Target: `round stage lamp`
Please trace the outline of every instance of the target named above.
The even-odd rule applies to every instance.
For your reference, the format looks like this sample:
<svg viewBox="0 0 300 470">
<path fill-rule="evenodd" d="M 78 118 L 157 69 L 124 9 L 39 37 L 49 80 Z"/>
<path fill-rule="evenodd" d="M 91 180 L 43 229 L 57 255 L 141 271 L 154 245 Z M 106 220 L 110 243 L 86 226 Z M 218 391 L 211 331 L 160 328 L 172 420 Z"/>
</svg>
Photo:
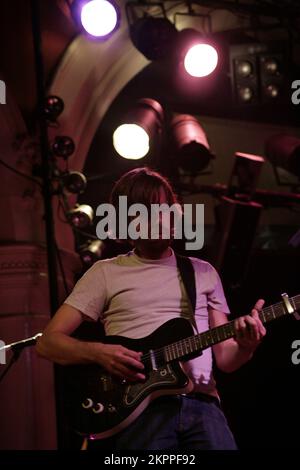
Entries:
<svg viewBox="0 0 300 470">
<path fill-rule="evenodd" d="M 45 115 L 47 120 L 54 123 L 57 119 L 59 115 L 63 112 L 64 108 L 64 104 L 63 100 L 59 97 L 54 95 L 51 95 L 46 97 L 45 101 L 44 108 Z"/>
<path fill-rule="evenodd" d="M 73 17 L 78 25 L 81 27 L 82 31 L 90 37 L 96 39 L 105 40 L 119 27 L 120 21 L 120 12 L 118 6 L 113 1 L 103 0 L 75 0 L 71 6 L 71 10 Z"/>
<path fill-rule="evenodd" d="M 171 122 L 171 130 L 175 151 L 175 156 L 178 166 L 189 172 L 201 172 L 207 167 L 210 161 L 214 157 L 210 150 L 206 135 L 203 129 L 197 120 L 193 116 L 187 115 L 176 115 Z"/>
<path fill-rule="evenodd" d="M 253 73 L 253 67 L 252 63 L 246 60 L 242 60 L 242 61 L 237 62 L 236 71 L 237 75 L 242 78 L 246 78 L 252 75 Z"/>
<path fill-rule="evenodd" d="M 130 27 L 130 35 L 133 45 L 149 60 L 159 60 L 164 59 L 171 55 L 177 35 L 177 30 L 173 23 L 166 18 L 160 18 L 149 16 L 144 16 L 135 21 Z"/>
<path fill-rule="evenodd" d="M 252 88 L 247 86 L 243 86 L 238 88 L 238 93 L 239 99 L 243 102 L 250 102 L 254 97 L 254 92 Z"/>
<path fill-rule="evenodd" d="M 87 227 L 87 226 L 92 224 L 94 216 L 94 212 L 91 206 L 85 204 L 81 204 L 76 206 L 68 212 L 68 218 L 70 223 L 75 227 L 81 229 Z"/>
<path fill-rule="evenodd" d="M 218 54 L 216 50 L 212 45 L 204 43 L 200 43 L 192 46 L 188 51 L 185 56 L 184 61 L 184 67 L 188 74 L 194 77 L 204 77 L 209 75 L 216 69 L 218 62 Z"/>
<path fill-rule="evenodd" d="M 118 154 L 124 158 L 136 160 L 144 157 L 148 154 L 154 140 L 158 140 L 160 136 L 163 122 L 163 110 L 161 104 L 154 100 L 149 98 L 142 98 L 137 103 L 129 112 L 124 119 L 122 124 L 113 132 L 113 145 Z"/>
<path fill-rule="evenodd" d="M 87 265 L 91 265 L 92 264 L 103 257 L 103 253 L 105 249 L 105 245 L 103 241 L 99 240 L 94 240 L 81 247 L 79 251 L 82 262 Z"/>
<path fill-rule="evenodd" d="M 66 159 L 71 155 L 72 155 L 75 149 L 75 145 L 73 141 L 70 137 L 66 136 L 56 136 L 52 146 L 52 150 L 55 155 L 62 158 Z"/>
<path fill-rule="evenodd" d="M 265 152 L 267 159 L 271 162 L 274 167 L 278 167 L 284 169 L 288 171 L 299 178 L 300 178 L 300 138 L 286 134 L 278 134 L 273 136 L 272 136 L 266 141 L 265 146 Z"/>
<path fill-rule="evenodd" d="M 146 156 L 149 151 L 149 137 L 146 131 L 140 126 L 136 124 L 123 124 L 116 129 L 113 135 L 113 143 L 114 147 L 118 154 L 124 158 L 129 159 L 135 160 L 140 159 Z"/>
<path fill-rule="evenodd" d="M 86 188 L 87 184 L 87 180 L 85 176 L 85 175 L 80 172 L 76 171 L 69 171 L 71 172 L 64 173 L 61 178 L 63 186 L 71 193 L 76 194 L 80 194 L 84 192 Z"/>
<path fill-rule="evenodd" d="M 217 41 L 215 37 L 211 35 L 204 35 L 197 30 L 192 28 L 186 28 L 178 32 L 176 43 L 176 50 L 175 54 L 180 65 L 185 73 L 193 77 L 200 78 L 208 76 L 214 72 L 218 64 L 220 47 L 219 41 Z"/>
</svg>

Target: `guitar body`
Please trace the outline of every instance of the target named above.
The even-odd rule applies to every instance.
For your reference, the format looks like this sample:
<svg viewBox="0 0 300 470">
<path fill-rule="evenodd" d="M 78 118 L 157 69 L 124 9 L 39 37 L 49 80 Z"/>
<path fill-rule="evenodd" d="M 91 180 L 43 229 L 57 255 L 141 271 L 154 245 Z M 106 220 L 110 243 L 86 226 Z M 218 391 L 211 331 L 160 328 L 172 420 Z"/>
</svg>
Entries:
<svg viewBox="0 0 300 470">
<path fill-rule="evenodd" d="M 159 396 L 190 392 L 193 388 L 193 384 L 183 370 L 179 361 L 166 362 L 162 354 L 159 363 L 151 362 L 149 352 L 153 350 L 159 350 L 165 346 L 193 335 L 193 330 L 191 324 L 183 318 L 178 318 L 168 321 L 150 335 L 140 339 L 131 339 L 120 336 L 106 336 L 103 342 L 110 344 L 120 344 L 129 349 L 137 351 L 142 351 L 144 356 L 149 359 L 144 363 L 146 380 L 142 382 L 125 383 L 111 375 L 98 365 L 80 365 L 64 367 L 64 390 L 66 394 L 66 408 L 69 422 L 72 428 L 80 434 L 99 439 L 105 438 L 113 435 L 126 427 L 138 417 L 151 401 Z"/>
<path fill-rule="evenodd" d="M 137 418 L 152 400 L 160 396 L 184 393 L 190 393 L 193 389 L 193 384 L 183 370 L 180 362 L 201 355 L 203 350 L 228 339 L 236 336 L 234 321 L 227 322 L 222 325 L 194 335 L 193 329 L 188 320 L 181 318 L 176 318 L 167 322 L 147 337 L 134 340 L 120 336 L 108 336 L 103 338 L 102 342 L 109 344 L 119 344 L 132 350 L 141 351 L 143 355 L 141 359 L 145 367 L 144 371 L 146 378 L 143 382 L 125 383 L 112 376 L 98 365 L 81 365 L 64 367 L 64 387 L 66 408 L 70 425 L 75 431 L 82 435 L 99 439 L 111 436 L 125 428 Z M 266 323 L 287 314 L 292 314 L 300 309 L 300 294 L 290 299 L 286 293 L 282 294 L 283 302 L 263 309 L 259 314 L 261 321 Z"/>
</svg>

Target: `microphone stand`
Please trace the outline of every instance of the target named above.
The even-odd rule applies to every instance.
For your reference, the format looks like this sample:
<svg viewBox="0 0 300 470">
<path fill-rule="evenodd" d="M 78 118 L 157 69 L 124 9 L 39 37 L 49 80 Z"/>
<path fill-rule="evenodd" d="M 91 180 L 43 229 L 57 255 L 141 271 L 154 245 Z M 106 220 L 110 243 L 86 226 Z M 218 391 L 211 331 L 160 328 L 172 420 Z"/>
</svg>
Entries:
<svg viewBox="0 0 300 470">
<path fill-rule="evenodd" d="M 37 334 L 30 338 L 29 338 L 19 341 L 0 347 L 0 353 L 5 350 L 10 349 L 12 352 L 12 356 L 9 362 L 4 370 L 0 376 L 0 382 L 2 381 L 13 364 L 17 361 L 25 347 L 35 345 L 38 338 L 38 337 L 42 336 L 42 333 L 37 333 Z"/>
</svg>

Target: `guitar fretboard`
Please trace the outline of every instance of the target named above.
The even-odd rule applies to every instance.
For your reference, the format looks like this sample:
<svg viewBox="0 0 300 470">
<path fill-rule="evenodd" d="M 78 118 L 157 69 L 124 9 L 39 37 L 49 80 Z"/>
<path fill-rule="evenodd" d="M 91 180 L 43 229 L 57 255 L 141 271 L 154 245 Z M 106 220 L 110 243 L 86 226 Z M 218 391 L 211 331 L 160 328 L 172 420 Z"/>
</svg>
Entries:
<svg viewBox="0 0 300 470">
<path fill-rule="evenodd" d="M 223 325 L 213 328 L 201 333 L 170 344 L 171 345 L 166 346 L 159 351 L 153 351 L 154 354 L 163 355 L 164 360 L 167 362 L 182 359 L 192 354 L 201 353 L 201 351 L 218 343 L 235 336 L 234 321 L 231 321 Z M 283 301 L 262 309 L 259 315 L 260 318 L 263 323 L 267 323 L 282 316 L 290 314 L 289 313 Z M 300 295 L 288 299 L 295 311 L 300 310 Z"/>
</svg>

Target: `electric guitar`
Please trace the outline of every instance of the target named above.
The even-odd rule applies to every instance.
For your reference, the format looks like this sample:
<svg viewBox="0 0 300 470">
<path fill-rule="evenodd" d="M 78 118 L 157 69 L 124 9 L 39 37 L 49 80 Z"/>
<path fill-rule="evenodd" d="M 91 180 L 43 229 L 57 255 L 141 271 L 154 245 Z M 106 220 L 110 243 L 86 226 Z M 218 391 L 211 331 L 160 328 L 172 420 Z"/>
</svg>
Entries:
<svg viewBox="0 0 300 470">
<path fill-rule="evenodd" d="M 181 362 L 201 355 L 203 350 L 225 340 L 235 336 L 234 321 L 195 335 L 189 321 L 182 318 L 177 318 L 168 321 L 148 336 L 140 339 L 131 339 L 120 336 L 108 336 L 102 341 L 108 344 L 120 344 L 127 348 L 143 352 L 141 360 L 145 367 L 146 379 L 142 382 L 127 383 L 111 375 L 98 365 L 75 365 L 64 367 L 64 371 L 67 414 L 71 428 L 80 434 L 89 438 L 102 439 L 113 435 L 126 427 L 138 417 L 151 401 L 160 396 L 192 392 L 193 384 L 184 371 Z M 290 299 L 286 294 L 282 294 L 283 301 L 262 309 L 259 315 L 262 322 L 266 323 L 281 316 L 294 313 L 300 308 L 300 294 Z"/>
</svg>

